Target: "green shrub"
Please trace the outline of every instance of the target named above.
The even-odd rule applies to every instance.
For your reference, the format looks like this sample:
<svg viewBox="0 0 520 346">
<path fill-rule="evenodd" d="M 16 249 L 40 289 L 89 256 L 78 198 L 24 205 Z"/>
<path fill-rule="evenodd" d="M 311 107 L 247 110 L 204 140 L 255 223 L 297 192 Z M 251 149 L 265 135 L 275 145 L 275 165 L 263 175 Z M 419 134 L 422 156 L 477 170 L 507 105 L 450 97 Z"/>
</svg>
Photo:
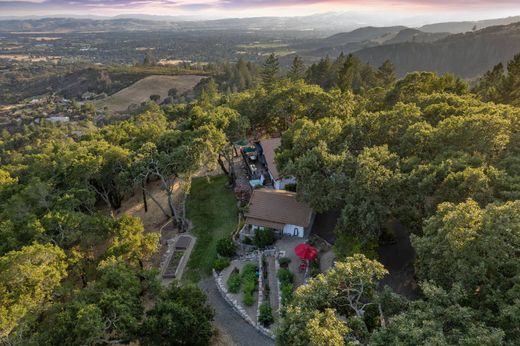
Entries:
<svg viewBox="0 0 520 346">
<path fill-rule="evenodd" d="M 232 239 L 228 238 L 223 238 L 217 241 L 216 248 L 217 252 L 220 256 L 227 257 L 233 257 L 236 253 L 236 247 Z"/>
<path fill-rule="evenodd" d="M 286 306 L 292 299 L 294 287 L 295 286 L 291 283 L 282 283 L 281 286 L 281 302 L 283 306 Z"/>
<path fill-rule="evenodd" d="M 252 306 L 254 303 L 254 299 L 252 291 L 251 293 L 244 293 L 243 299 L 243 303 L 247 306 Z"/>
<path fill-rule="evenodd" d="M 256 288 L 256 282 L 252 280 L 248 279 L 247 279 L 243 281 L 243 291 L 246 292 L 253 292 Z"/>
<path fill-rule="evenodd" d="M 294 288 L 293 282 L 294 276 L 292 272 L 284 268 L 280 268 L 277 274 L 278 280 L 280 281 L 281 301 L 284 306 L 288 304 L 292 300 L 292 296 Z"/>
<path fill-rule="evenodd" d="M 241 285 L 241 278 L 239 272 L 237 268 L 235 268 L 228 278 L 227 283 L 228 291 L 231 293 L 238 293 L 240 289 Z"/>
<path fill-rule="evenodd" d="M 293 273 L 288 270 L 289 269 L 282 268 L 278 270 L 277 276 L 279 280 L 282 285 L 288 283 L 292 284 L 294 277 Z"/>
<path fill-rule="evenodd" d="M 317 258 L 311 261 L 310 260 L 310 264 L 309 273 L 311 277 L 314 277 L 320 274 L 321 270 L 320 269 L 320 260 L 318 256 Z"/>
<path fill-rule="evenodd" d="M 296 192 L 297 186 L 296 184 L 286 184 L 284 188 L 287 191 Z"/>
<path fill-rule="evenodd" d="M 253 241 L 255 245 L 259 248 L 264 248 L 271 245 L 276 241 L 275 234 L 273 229 L 268 228 L 266 229 L 260 229 L 256 230 L 255 235 Z"/>
<path fill-rule="evenodd" d="M 357 237 L 353 235 L 345 234 L 340 234 L 337 238 L 333 249 L 338 259 L 341 260 L 354 255 L 355 254 L 360 253 L 371 259 L 377 258 L 377 251 L 378 245 L 377 240 L 362 241 Z"/>
<path fill-rule="evenodd" d="M 246 236 L 243 241 L 244 244 L 249 245 L 253 245 L 253 240 L 249 237 Z"/>
<path fill-rule="evenodd" d="M 283 268 L 287 268 L 289 265 L 291 261 L 292 260 L 288 257 L 283 257 L 278 260 L 281 267 Z"/>
<path fill-rule="evenodd" d="M 230 261 L 228 258 L 224 258 L 223 257 L 216 259 L 213 263 L 213 269 L 214 269 L 219 272 L 226 268 L 230 265 Z"/>
<path fill-rule="evenodd" d="M 244 304 L 248 306 L 253 305 L 254 301 L 253 294 L 257 287 L 258 282 L 257 273 L 256 275 L 257 267 L 251 263 L 247 263 L 242 270 L 242 290 L 244 294 L 243 299 Z"/>
<path fill-rule="evenodd" d="M 274 319 L 272 313 L 272 309 L 269 303 L 265 302 L 260 306 L 259 311 L 259 321 L 264 327 L 268 327 L 270 325 L 274 322 Z"/>
<path fill-rule="evenodd" d="M 242 277 L 245 281 L 247 278 L 251 278 L 255 280 L 256 282 L 256 272 L 257 268 L 254 264 L 250 263 L 246 263 L 248 264 L 245 264 L 242 270 Z"/>
</svg>

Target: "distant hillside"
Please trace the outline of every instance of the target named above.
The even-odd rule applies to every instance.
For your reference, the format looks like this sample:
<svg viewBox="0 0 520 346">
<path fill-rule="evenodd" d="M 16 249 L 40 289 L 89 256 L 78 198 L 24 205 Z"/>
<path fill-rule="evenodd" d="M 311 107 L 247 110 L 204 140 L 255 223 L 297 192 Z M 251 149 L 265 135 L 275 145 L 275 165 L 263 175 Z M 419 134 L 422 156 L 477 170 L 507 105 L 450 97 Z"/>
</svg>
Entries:
<svg viewBox="0 0 520 346">
<path fill-rule="evenodd" d="M 77 32 L 122 31 L 157 30 L 174 29 L 178 27 L 176 23 L 170 22 L 164 22 L 134 19 L 122 19 L 100 20 L 69 18 L 45 18 L 43 19 L 17 20 L 6 20 L 0 21 L 0 32 L 49 32 L 58 33 Z"/>
<path fill-rule="evenodd" d="M 372 65 L 378 66 L 387 59 L 395 63 L 397 73 L 401 76 L 408 72 L 418 70 L 434 71 L 440 73 L 450 72 L 466 78 L 476 77 L 500 62 L 505 62 L 511 59 L 515 54 L 520 52 L 520 23 L 510 24 L 510 25 L 490 27 L 478 31 L 452 35 L 432 43 L 419 43 L 411 42 L 395 44 L 390 44 L 361 49 L 354 54 Z"/>
<path fill-rule="evenodd" d="M 29 30 L 50 32 L 81 31 L 85 31 L 83 26 L 90 31 L 96 28 L 104 31 L 112 27 L 117 30 L 136 30 L 132 27 L 154 30 L 159 29 L 167 29 L 173 26 L 186 30 L 202 30 L 206 29 L 217 30 L 240 30 L 293 31 L 300 31 L 310 35 L 314 32 L 319 32 L 321 36 L 348 31 L 364 26 L 364 23 L 380 23 L 384 25 L 375 15 L 343 12 L 330 12 L 304 16 L 286 17 L 261 17 L 229 18 L 209 20 L 199 16 L 153 16 L 142 14 L 128 14 L 115 17 L 71 18 L 13 18 L 0 16 L 0 31 L 25 31 Z"/>
<path fill-rule="evenodd" d="M 520 22 L 520 16 L 514 16 L 512 17 L 475 21 L 451 22 L 439 23 L 424 25 L 418 29 L 424 32 L 437 33 L 441 32 L 458 33 L 462 33 L 475 30 L 479 30 L 488 27 L 493 26 L 506 25 L 518 22 Z"/>
<path fill-rule="evenodd" d="M 341 33 L 334 35 L 322 40 L 323 45 L 326 46 L 343 45 L 348 43 L 359 42 L 377 39 L 381 37 L 399 33 L 401 31 L 408 28 L 404 26 L 380 27 L 374 27 L 370 26 L 357 29 L 350 32 L 345 33 Z"/>
<path fill-rule="evenodd" d="M 336 56 L 342 52 L 347 53 L 353 52 L 370 46 L 378 45 L 380 41 L 394 37 L 399 31 L 407 28 L 403 26 L 394 26 L 392 27 L 365 27 L 354 30 L 350 32 L 340 33 L 324 38 L 308 40 L 293 46 L 291 48 L 296 50 L 300 54 L 308 58 L 313 59 L 320 58 L 327 55 Z"/>
<path fill-rule="evenodd" d="M 368 17 L 364 20 L 353 14 L 343 13 L 324 13 L 306 16 L 286 17 L 270 17 L 230 18 L 210 20 L 196 20 L 197 17 L 169 16 L 127 15 L 117 17 L 69 18 L 60 17 L 54 18 L 12 18 L 0 17 L 0 32 L 19 32 L 23 31 L 46 32 L 113 31 L 158 30 L 166 30 L 174 28 L 182 30 L 246 30 L 257 31 L 261 30 L 272 31 L 299 31 L 314 37 L 313 32 L 320 32 L 321 36 L 344 31 L 349 31 L 360 27 L 358 20 L 362 22 L 373 21 Z"/>
<path fill-rule="evenodd" d="M 202 30 L 206 29 L 217 30 L 286 31 L 303 32 L 309 37 L 321 37 L 337 33 L 341 33 L 328 38 L 342 45 L 352 42 L 360 42 L 366 40 L 375 40 L 378 36 L 387 35 L 382 39 L 389 39 L 394 34 L 406 28 L 405 26 L 396 26 L 395 20 L 368 13 L 363 14 L 352 12 L 330 12 L 304 16 L 286 17 L 268 17 L 230 18 L 211 20 L 198 16 L 160 16 L 140 14 L 129 14 L 113 17 L 87 16 L 77 15 L 72 18 L 66 18 L 62 16 L 54 18 L 42 17 L 10 17 L 0 16 L 0 32 L 21 31 L 54 32 L 130 31 L 141 30 Z M 436 33 L 461 33 L 491 26 L 504 25 L 520 21 L 520 16 L 514 17 L 478 21 L 452 22 L 429 24 L 418 28 L 421 32 Z M 418 21 L 406 21 L 408 26 L 418 26 Z M 376 23 L 382 27 L 367 26 L 367 23 Z"/>
<path fill-rule="evenodd" d="M 300 54 L 309 58 L 320 58 L 327 55 L 334 57 L 338 55 L 342 52 L 346 54 L 354 52 L 365 48 L 397 43 L 412 42 L 432 42 L 449 36 L 449 33 L 426 33 L 416 29 L 413 29 L 402 26 L 392 26 L 390 27 L 363 27 L 350 32 L 336 34 L 324 39 L 314 40 L 309 40 L 294 47 Z"/>
<path fill-rule="evenodd" d="M 391 44 L 409 42 L 418 42 L 416 43 L 433 42 L 442 39 L 450 35 L 447 33 L 433 33 L 425 32 L 415 29 L 407 28 L 398 32 L 395 36 L 388 40 L 384 40 L 384 44 Z"/>
</svg>

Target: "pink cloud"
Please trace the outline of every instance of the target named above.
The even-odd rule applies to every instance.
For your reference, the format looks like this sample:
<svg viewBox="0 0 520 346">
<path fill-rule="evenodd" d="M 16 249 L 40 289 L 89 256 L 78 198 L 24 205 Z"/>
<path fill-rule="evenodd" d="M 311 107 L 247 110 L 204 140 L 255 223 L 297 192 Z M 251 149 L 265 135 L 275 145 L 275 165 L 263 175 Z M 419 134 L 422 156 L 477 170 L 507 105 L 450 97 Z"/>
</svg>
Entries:
<svg viewBox="0 0 520 346">
<path fill-rule="evenodd" d="M 208 10 L 219 11 L 240 11 L 284 8 L 297 10 L 308 9 L 324 11 L 351 10 L 384 11 L 389 10 L 415 12 L 420 12 L 449 10 L 468 11 L 481 11 L 485 9 L 509 9 L 520 10 L 520 0 L 497 0 L 493 1 L 487 0 L 80 0 L 0 0 L 0 13 L 18 12 L 51 11 L 74 11 L 101 8 L 116 10 L 143 9 L 151 8 L 158 9 L 164 9 L 170 12 L 191 12 L 195 13 Z M 274 10 L 273 15 L 280 15 Z"/>
</svg>

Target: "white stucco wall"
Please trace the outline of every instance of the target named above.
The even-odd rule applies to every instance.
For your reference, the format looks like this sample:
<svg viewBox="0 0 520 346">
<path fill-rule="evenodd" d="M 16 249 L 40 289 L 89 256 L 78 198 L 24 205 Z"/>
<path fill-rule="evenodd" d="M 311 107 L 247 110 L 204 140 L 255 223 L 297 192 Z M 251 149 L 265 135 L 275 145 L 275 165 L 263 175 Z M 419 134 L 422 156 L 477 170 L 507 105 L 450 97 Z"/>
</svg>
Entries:
<svg viewBox="0 0 520 346">
<path fill-rule="evenodd" d="M 296 236 L 302 238 L 304 237 L 304 229 L 303 227 L 289 224 L 286 224 L 283 229 L 283 235 L 292 236 Z"/>
<path fill-rule="evenodd" d="M 296 179 L 293 177 L 289 177 L 291 178 L 287 178 L 274 181 L 274 188 L 277 190 L 281 190 L 285 189 L 285 186 L 289 184 L 294 184 L 296 183 Z"/>
</svg>

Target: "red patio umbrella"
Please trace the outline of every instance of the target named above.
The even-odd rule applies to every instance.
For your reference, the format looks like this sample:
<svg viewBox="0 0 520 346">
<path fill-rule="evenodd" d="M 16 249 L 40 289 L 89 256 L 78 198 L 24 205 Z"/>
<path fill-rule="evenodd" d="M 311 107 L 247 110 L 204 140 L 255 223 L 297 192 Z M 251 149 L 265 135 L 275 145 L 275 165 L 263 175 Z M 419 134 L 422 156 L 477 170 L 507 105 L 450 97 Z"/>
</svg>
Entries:
<svg viewBox="0 0 520 346">
<path fill-rule="evenodd" d="M 308 244 L 304 243 L 297 245 L 294 250 L 296 255 L 302 259 L 303 260 L 308 260 L 308 261 L 316 259 L 318 255 L 318 250 L 312 246 Z"/>
</svg>

